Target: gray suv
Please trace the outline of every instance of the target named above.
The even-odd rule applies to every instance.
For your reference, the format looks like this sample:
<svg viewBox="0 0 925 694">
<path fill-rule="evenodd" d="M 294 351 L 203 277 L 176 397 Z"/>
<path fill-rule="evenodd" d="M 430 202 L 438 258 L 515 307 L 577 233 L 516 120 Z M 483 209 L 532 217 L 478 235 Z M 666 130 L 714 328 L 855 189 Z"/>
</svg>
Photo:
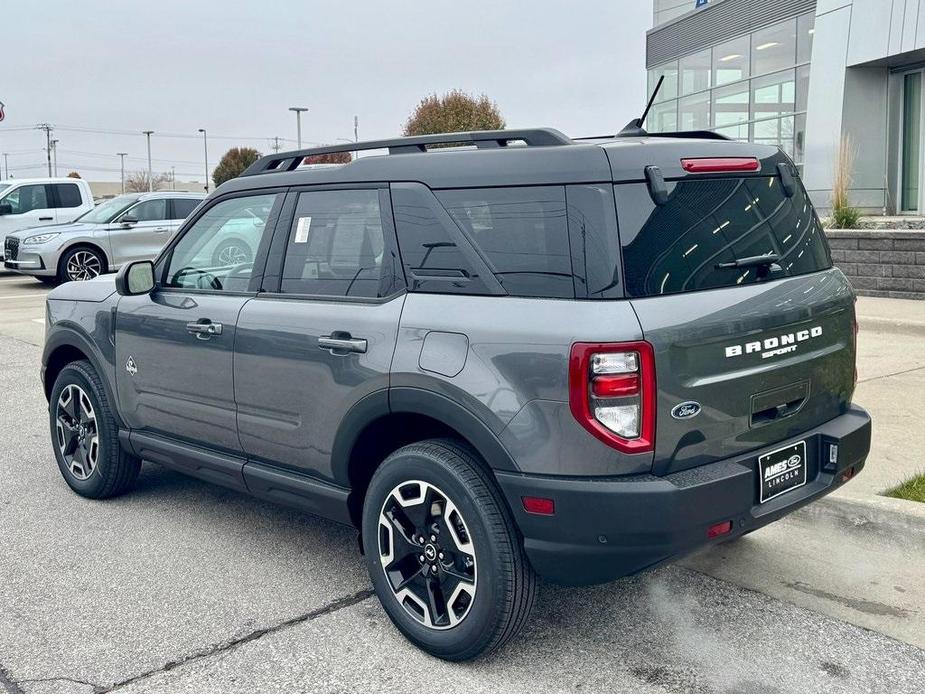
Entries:
<svg viewBox="0 0 925 694">
<path fill-rule="evenodd" d="M 5 267 L 20 273 L 34 276 L 48 283 L 86 280 L 117 269 L 127 262 L 153 258 L 186 218 L 206 196 L 198 193 L 165 192 L 120 195 L 104 202 L 69 223 L 26 229 L 8 234 L 4 241 Z"/>
<path fill-rule="evenodd" d="M 501 646 L 523 626 L 533 605 L 537 577 L 577 585 L 610 581 L 748 533 L 836 489 L 863 468 L 870 444 L 870 416 L 851 402 L 855 387 L 856 325 L 852 288 L 832 262 L 820 223 L 791 160 L 776 147 L 730 141 L 707 132 L 651 136 L 637 128 L 606 138 L 575 140 L 547 129 L 457 133 L 321 148 L 267 156 L 210 195 L 155 260 L 127 264 L 118 275 L 60 287 L 49 293 L 42 379 L 49 402 L 52 446 L 61 474 L 76 493 L 92 498 L 110 497 L 132 488 L 143 460 L 356 527 L 373 587 L 390 619 L 412 642 L 440 658 L 464 661 Z M 334 167 L 306 168 L 304 158 L 339 150 L 388 150 Z M 252 256 L 219 259 L 214 250 L 243 234 L 253 238 Z"/>
</svg>

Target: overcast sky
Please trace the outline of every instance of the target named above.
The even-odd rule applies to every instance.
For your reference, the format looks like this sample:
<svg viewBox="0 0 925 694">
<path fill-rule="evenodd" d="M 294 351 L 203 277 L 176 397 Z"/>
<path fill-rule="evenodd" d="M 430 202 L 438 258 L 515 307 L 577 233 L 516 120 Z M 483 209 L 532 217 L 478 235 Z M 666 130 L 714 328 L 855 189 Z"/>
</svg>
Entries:
<svg viewBox="0 0 925 694">
<path fill-rule="evenodd" d="M 353 137 L 353 116 L 358 115 L 360 140 L 396 136 L 416 103 L 426 94 L 458 88 L 487 95 L 498 103 L 509 127 L 552 126 L 574 136 L 614 132 L 640 113 L 645 101 L 644 36 L 652 21 L 651 0 L 488 2 L 464 0 L 317 2 L 245 2 L 238 0 L 159 0 L 150 3 L 49 0 L 2 4 L 0 102 L 5 103 L 6 119 L 0 123 L 0 152 L 8 152 L 10 173 L 17 178 L 45 175 L 44 133 L 29 128 L 43 121 L 56 126 L 59 175 L 75 168 L 89 180 L 119 180 L 118 151 L 129 152 L 126 169 L 146 168 L 144 129 L 155 130 L 151 145 L 155 170 L 168 171 L 175 165 L 178 180 L 204 179 L 203 148 L 198 128 L 207 128 L 211 166 L 229 146 L 248 145 L 268 153 L 273 135 L 284 138 L 283 147 L 295 148 L 295 118 L 288 106 L 306 106 L 311 110 L 303 116 L 303 146 Z"/>
</svg>

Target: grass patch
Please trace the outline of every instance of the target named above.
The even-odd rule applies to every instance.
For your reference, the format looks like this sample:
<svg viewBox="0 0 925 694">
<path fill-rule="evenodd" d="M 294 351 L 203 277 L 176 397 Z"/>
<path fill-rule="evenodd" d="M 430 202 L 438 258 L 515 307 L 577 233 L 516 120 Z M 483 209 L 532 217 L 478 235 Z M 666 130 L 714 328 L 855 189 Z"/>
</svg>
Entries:
<svg viewBox="0 0 925 694">
<path fill-rule="evenodd" d="M 886 495 L 891 497 L 921 502 L 925 502 L 925 472 L 909 479 L 898 486 L 888 491 Z"/>
</svg>

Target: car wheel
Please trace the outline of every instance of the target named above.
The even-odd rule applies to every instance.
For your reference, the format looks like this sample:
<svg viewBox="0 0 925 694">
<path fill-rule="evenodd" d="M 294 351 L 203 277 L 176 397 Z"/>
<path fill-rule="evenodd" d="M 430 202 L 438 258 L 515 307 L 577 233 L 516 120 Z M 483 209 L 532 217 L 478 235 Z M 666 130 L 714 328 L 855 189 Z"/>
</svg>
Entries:
<svg viewBox="0 0 925 694">
<path fill-rule="evenodd" d="M 213 252 L 212 261 L 213 265 L 220 266 L 233 266 L 251 262 L 253 257 L 250 247 L 245 242 L 234 239 L 228 239 L 219 244 Z"/>
<path fill-rule="evenodd" d="M 63 256 L 59 264 L 58 281 L 62 283 L 70 281 L 84 281 L 98 276 L 105 271 L 105 260 L 99 251 L 85 247 L 79 247 L 70 250 Z"/>
<path fill-rule="evenodd" d="M 77 493 L 88 498 L 100 499 L 116 496 L 129 490 L 134 484 L 140 471 L 141 460 L 122 450 L 118 437 L 118 428 L 100 378 L 89 361 L 77 361 L 65 366 L 57 376 L 51 393 L 49 410 L 51 435 L 54 452 L 60 471 L 68 485 Z"/>
<path fill-rule="evenodd" d="M 364 551 L 373 587 L 391 621 L 409 640 L 432 655 L 451 661 L 466 661 L 501 647 L 524 626 L 535 599 L 536 579 L 509 511 L 490 476 L 470 449 L 451 440 L 432 440 L 405 446 L 391 454 L 374 473 L 364 502 L 362 526 Z"/>
</svg>

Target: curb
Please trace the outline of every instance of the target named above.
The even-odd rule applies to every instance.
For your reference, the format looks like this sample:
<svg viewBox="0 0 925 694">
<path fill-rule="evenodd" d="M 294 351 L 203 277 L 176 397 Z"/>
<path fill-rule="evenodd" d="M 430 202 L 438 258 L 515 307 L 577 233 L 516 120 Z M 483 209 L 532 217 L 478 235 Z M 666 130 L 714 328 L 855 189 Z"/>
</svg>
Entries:
<svg viewBox="0 0 925 694">
<path fill-rule="evenodd" d="M 898 319 L 879 317 L 874 317 L 859 315 L 858 317 L 859 329 L 864 330 L 875 331 L 882 330 L 886 330 L 898 332 L 917 333 L 925 333 L 925 320 L 903 319 Z"/>
<path fill-rule="evenodd" d="M 849 527 L 863 527 L 874 533 L 882 533 L 893 539 L 899 536 L 925 552 L 925 503 L 904 500 L 878 496 L 867 498 L 858 498 L 829 495 L 803 508 L 800 512 L 811 518 L 832 520 Z"/>
</svg>

